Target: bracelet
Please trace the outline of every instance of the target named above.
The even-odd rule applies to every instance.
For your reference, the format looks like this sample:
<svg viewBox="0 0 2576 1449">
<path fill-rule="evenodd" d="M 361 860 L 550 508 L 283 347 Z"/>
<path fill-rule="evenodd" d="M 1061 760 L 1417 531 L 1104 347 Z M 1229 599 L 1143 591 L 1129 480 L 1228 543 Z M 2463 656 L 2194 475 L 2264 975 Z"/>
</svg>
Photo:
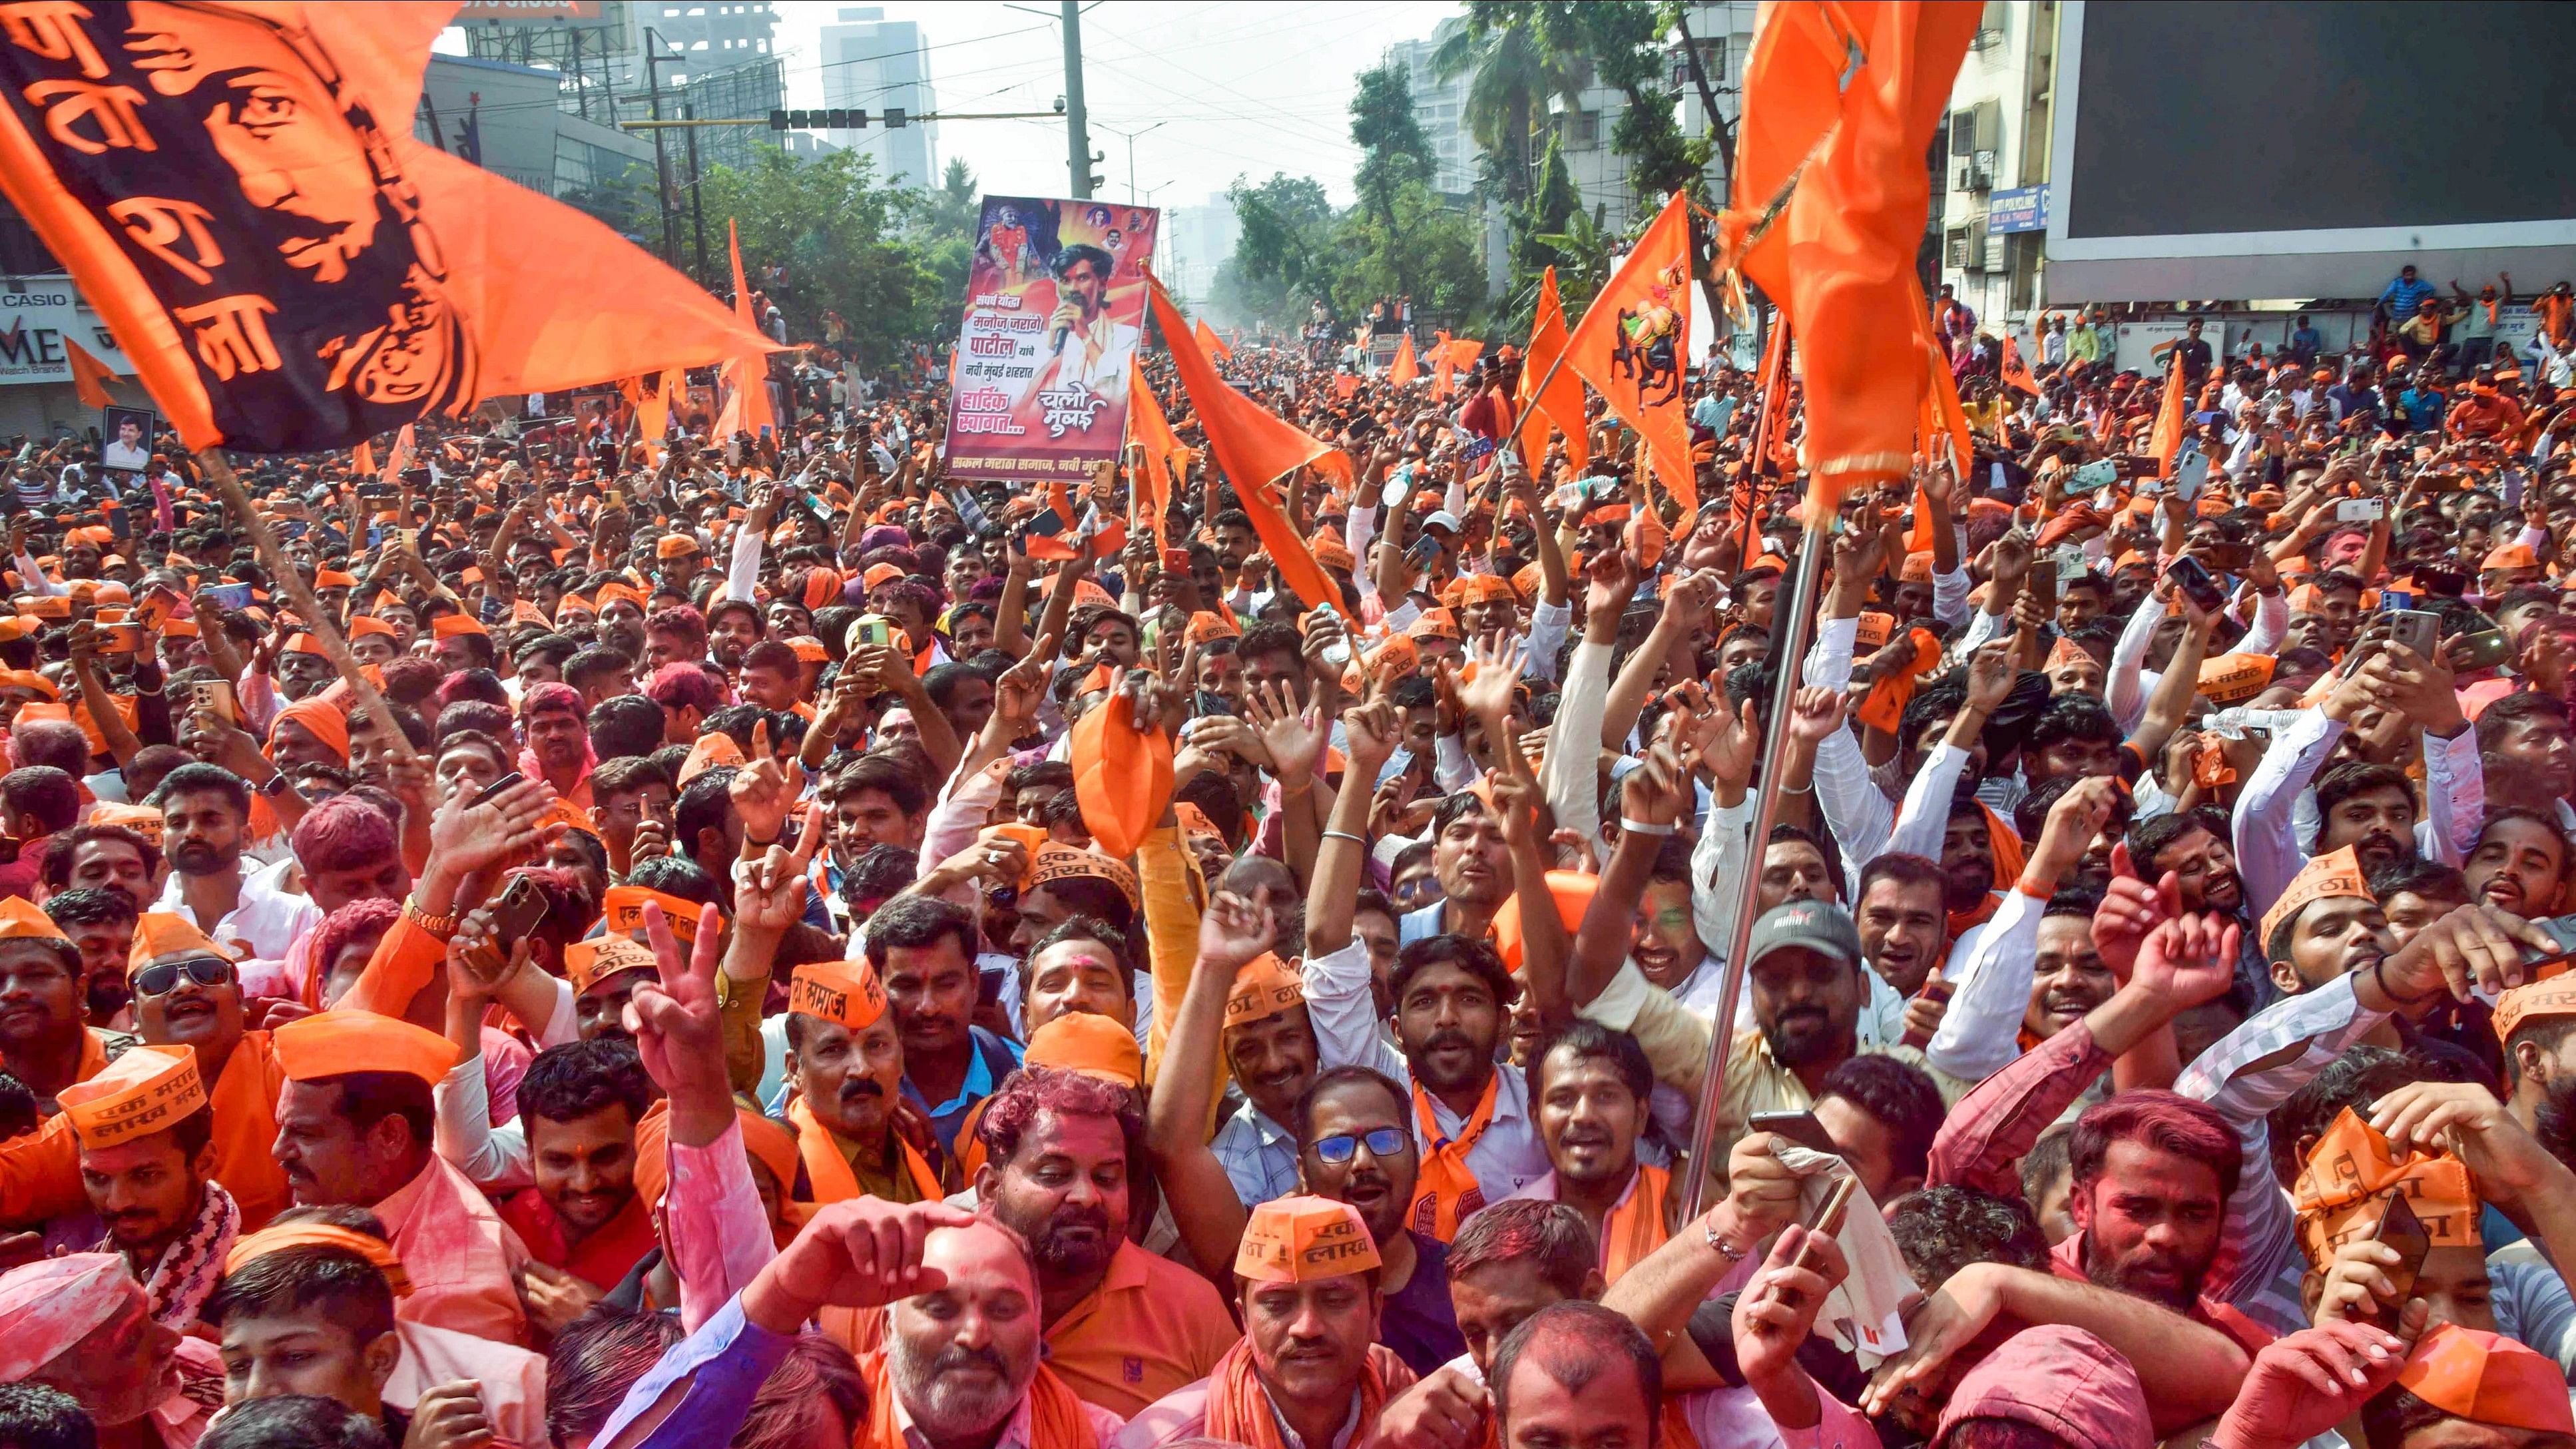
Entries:
<svg viewBox="0 0 2576 1449">
<path fill-rule="evenodd" d="M 1703 1219 L 1703 1236 L 1708 1247 L 1732 1264 L 1739 1264 L 1746 1258 L 1746 1251 L 1730 1243 L 1717 1232 L 1713 1224 Z"/>
<path fill-rule="evenodd" d="M 1366 850 L 1368 843 L 1365 837 L 1346 831 L 1331 829 L 1325 829 L 1320 833 L 1322 838 L 1346 840 Z"/>
<path fill-rule="evenodd" d="M 427 915 L 417 904 L 416 900 L 407 895 L 402 905 L 402 914 L 418 928 L 444 942 L 452 939 L 458 927 L 459 917 L 453 914 L 441 917 Z"/>
<path fill-rule="evenodd" d="M 2395 992 L 2385 980 L 2384 971 L 2385 957 L 2373 963 L 2372 970 L 2374 981 L 2380 991 L 2399 1007 L 2411 1006 L 2431 999 L 2440 994 L 2438 989 L 2413 998 L 2404 997 Z"/>
<path fill-rule="evenodd" d="M 1280 781 L 1280 787 L 1283 799 L 1304 795 L 1310 793 L 1312 788 L 1312 781 L 1310 779 L 1292 789 L 1285 780 Z"/>
<path fill-rule="evenodd" d="M 1634 820 L 1622 815 L 1618 821 L 1618 826 L 1622 834 L 1635 834 L 1648 837 L 1667 837 L 1676 834 L 1677 826 L 1670 824 L 1657 825 Z"/>
</svg>

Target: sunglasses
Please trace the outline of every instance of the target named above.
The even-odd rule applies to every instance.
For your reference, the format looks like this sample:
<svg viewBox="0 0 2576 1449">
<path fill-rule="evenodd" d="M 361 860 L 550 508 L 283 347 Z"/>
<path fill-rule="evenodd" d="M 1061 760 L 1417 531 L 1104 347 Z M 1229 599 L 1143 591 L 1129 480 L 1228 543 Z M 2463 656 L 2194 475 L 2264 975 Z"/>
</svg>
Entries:
<svg viewBox="0 0 2576 1449">
<path fill-rule="evenodd" d="M 1363 1134 L 1343 1133 L 1317 1139 L 1311 1146 L 1317 1157 L 1324 1164 L 1339 1166 L 1352 1161 L 1360 1144 L 1364 1142 L 1373 1158 L 1393 1157 L 1411 1145 L 1408 1134 L 1401 1128 L 1386 1127 L 1371 1130 Z"/>
<path fill-rule="evenodd" d="M 190 980 L 203 987 L 214 987 L 230 983 L 235 978 L 232 963 L 210 956 L 193 956 L 174 962 L 159 962 L 145 967 L 133 977 L 134 989 L 139 996 L 158 996 L 166 994 L 175 988 L 183 971 Z"/>
</svg>

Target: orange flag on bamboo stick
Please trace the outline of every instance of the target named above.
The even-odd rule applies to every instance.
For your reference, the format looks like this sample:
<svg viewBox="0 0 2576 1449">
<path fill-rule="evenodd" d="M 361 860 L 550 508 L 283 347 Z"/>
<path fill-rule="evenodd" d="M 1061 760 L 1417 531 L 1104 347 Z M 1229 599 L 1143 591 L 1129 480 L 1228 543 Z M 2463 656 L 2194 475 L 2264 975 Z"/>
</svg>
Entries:
<svg viewBox="0 0 2576 1449">
<path fill-rule="evenodd" d="M 61 338 L 79 401 L 86 407 L 103 408 L 114 404 L 105 384 L 116 376 L 113 370 L 66 334 Z"/>
<path fill-rule="evenodd" d="M 1917 427 L 1918 446 L 1927 460 L 1940 461 L 1945 451 L 1955 475 L 1963 476 L 1974 460 L 1974 435 L 1964 413 L 1948 359 L 1930 335 L 1928 324 L 1918 329 L 1917 351 L 1923 359 L 1924 373 Z M 1925 308 L 1917 308 L 1917 317 L 1928 316 Z M 1919 284 L 1913 295 L 1920 297 Z"/>
<path fill-rule="evenodd" d="M 1444 338 L 1439 349 L 1433 396 L 1443 398 L 1454 395 L 1459 385 L 1457 380 L 1474 362 L 1481 353 L 1484 344 L 1480 341 Z"/>
<path fill-rule="evenodd" d="M 1350 462 L 1317 439 L 1257 406 L 1221 380 L 1161 285 L 1149 275 L 1149 299 L 1162 334 L 1170 346 L 1182 384 L 1199 418 L 1215 461 L 1231 483 L 1280 579 L 1310 607 L 1326 602 L 1342 605 L 1340 590 L 1331 584 L 1286 515 L 1273 486 L 1279 478 L 1308 463 L 1350 482 Z"/>
<path fill-rule="evenodd" d="M 730 391 L 717 423 L 716 438 L 729 439 L 736 430 L 758 437 L 764 429 L 776 430 L 776 419 L 767 388 L 766 347 L 730 360 L 720 370 L 719 386 Z M 736 318 L 749 330 L 758 335 L 760 322 L 753 314 L 742 262 L 736 222 L 728 217 L 727 229 Z"/>
<path fill-rule="evenodd" d="M 2032 397 L 2039 396 L 2041 390 L 2025 359 L 2021 355 L 2008 331 L 2002 340 L 2001 377 L 2004 383 Z"/>
<path fill-rule="evenodd" d="M 1195 320 L 1193 334 L 1208 356 L 1232 360 L 1233 349 L 1210 328 L 1203 318 Z"/>
<path fill-rule="evenodd" d="M 1133 497 L 1161 547 L 1169 547 L 1166 535 L 1166 513 L 1191 452 L 1177 440 L 1141 369 L 1141 358 L 1131 353 L 1129 396 L 1131 400 L 1128 422 L 1131 439 L 1142 452 L 1142 464 L 1133 477 Z"/>
<path fill-rule="evenodd" d="M 648 365 L 697 365 L 766 348 L 703 290 L 585 215 L 415 139 L 411 128 L 431 47 L 454 5 L 44 5 L 12 20 L 0 67 L 0 186 L 75 280 L 187 446 L 269 453 L 339 448 L 434 413 L 461 414 L 480 398 L 593 384 Z M 294 103 L 283 135 L 241 120 L 244 76 Z"/>
<path fill-rule="evenodd" d="M 1413 339 L 1409 332 L 1402 337 L 1398 351 L 1390 366 L 1387 376 L 1390 383 L 1398 387 L 1408 385 L 1419 377 L 1420 369 L 1416 360 Z"/>
<path fill-rule="evenodd" d="M 1523 409 L 1518 435 L 1519 449 L 1534 478 L 1545 454 L 1551 425 L 1565 437 L 1568 466 L 1580 471 L 1589 459 L 1580 377 L 1570 369 L 1557 366 L 1568 336 L 1552 264 L 1544 272 L 1527 353 L 1519 378 L 1516 400 Z"/>
<path fill-rule="evenodd" d="M 1804 365 L 1811 517 L 1828 516 L 1847 488 L 1907 473 L 1924 384 L 1917 352 L 1914 261 L 1929 205 L 1928 174 L 1922 160 L 1982 11 L 1967 0 L 1892 0 L 1871 7 L 1766 6 L 1747 61 L 1727 249 L 1796 323 Z"/>
<path fill-rule="evenodd" d="M 2178 347 L 2173 350 L 2172 361 L 2152 431 L 2149 452 L 2159 460 L 2159 478 L 2173 478 L 2174 461 L 2180 450 L 2184 428 L 2186 382 L 2182 367 L 2182 350 Z"/>
<path fill-rule="evenodd" d="M 1645 438 L 1657 474 L 1687 515 L 1698 506 L 1684 395 L 1683 365 L 1690 328 L 1690 261 L 1687 197 L 1677 192 L 1594 300 L 1568 342 L 1568 364 L 1608 401 L 1612 410 Z"/>
<path fill-rule="evenodd" d="M 637 411 L 638 432 L 650 458 L 658 465 L 666 445 L 666 438 L 681 375 L 679 369 L 666 369 L 661 374 L 653 391 L 644 395 Z"/>
</svg>

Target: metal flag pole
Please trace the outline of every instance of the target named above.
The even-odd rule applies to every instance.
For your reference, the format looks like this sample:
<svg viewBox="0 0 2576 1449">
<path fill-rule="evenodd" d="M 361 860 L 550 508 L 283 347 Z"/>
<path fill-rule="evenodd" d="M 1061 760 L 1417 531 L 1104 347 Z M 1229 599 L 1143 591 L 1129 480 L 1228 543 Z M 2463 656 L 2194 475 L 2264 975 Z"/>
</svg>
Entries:
<svg viewBox="0 0 2576 1449">
<path fill-rule="evenodd" d="M 1783 796 L 1777 785 L 1788 738 L 1787 722 L 1811 635 L 1820 578 L 1833 516 L 1811 507 L 1788 600 L 1786 626 L 1774 633 L 1772 657 L 1779 662 L 1776 686 L 1764 719 L 1765 739 L 1758 777 L 1758 805 L 1751 837 L 1753 851 L 1759 852 L 1779 818 Z M 1708 1063 L 1693 1128 L 1690 1181 L 1684 1207 L 1685 1222 L 1702 1213 L 1720 1096 L 1736 1033 L 1734 1029 L 1756 917 L 1761 870 L 1758 852 L 1743 876 L 1735 921 L 1725 960 L 1721 997 L 1712 1026 Z M 1718 886 L 1718 882 L 1694 882 L 1695 890 Z"/>
</svg>

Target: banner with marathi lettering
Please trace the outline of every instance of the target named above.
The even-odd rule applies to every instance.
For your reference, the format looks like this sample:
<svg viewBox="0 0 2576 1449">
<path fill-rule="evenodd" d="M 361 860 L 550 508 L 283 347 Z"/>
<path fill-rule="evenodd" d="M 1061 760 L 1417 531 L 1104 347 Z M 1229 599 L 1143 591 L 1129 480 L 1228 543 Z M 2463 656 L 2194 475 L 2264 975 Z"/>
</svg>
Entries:
<svg viewBox="0 0 2576 1449">
<path fill-rule="evenodd" d="M 963 477 L 1076 481 L 1118 455 L 1124 438 L 1130 361 L 1142 338 L 1146 266 L 1153 255 L 1159 210 L 1100 201 L 986 197 L 972 257 L 964 313 L 952 377 L 947 471 Z"/>
</svg>

